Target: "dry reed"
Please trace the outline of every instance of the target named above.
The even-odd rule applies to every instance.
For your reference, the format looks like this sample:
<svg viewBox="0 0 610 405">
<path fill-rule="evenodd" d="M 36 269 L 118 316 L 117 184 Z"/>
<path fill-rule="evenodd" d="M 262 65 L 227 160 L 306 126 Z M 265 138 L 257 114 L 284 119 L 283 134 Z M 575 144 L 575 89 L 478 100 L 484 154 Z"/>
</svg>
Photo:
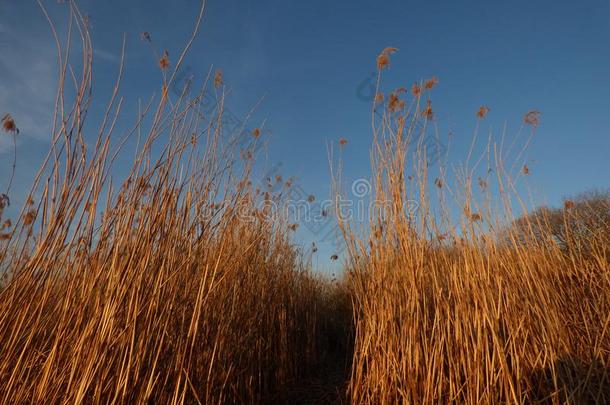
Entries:
<svg viewBox="0 0 610 405">
<path fill-rule="evenodd" d="M 474 154 L 472 146 L 466 164 L 451 171 L 442 165 L 432 186 L 426 146 L 420 141 L 435 128 L 428 98 L 424 104 L 422 95 L 433 85 L 414 86 L 413 96 L 397 109 L 396 102 L 389 101 L 380 119 L 373 122 L 372 173 L 374 215 L 365 230 L 346 220 L 341 222 L 350 252 L 349 272 L 355 312 L 355 345 L 349 395 L 352 403 L 595 403 L 610 402 L 610 193 L 597 200 L 597 217 L 590 210 L 577 213 L 571 200 L 564 210 L 531 216 L 517 193 L 518 187 L 506 168 L 507 153 L 490 137 L 477 163 L 467 164 Z M 538 110 L 526 114 L 524 120 L 533 132 L 540 123 Z M 409 215 L 404 208 L 414 201 L 418 204 L 417 216 Z M 483 172 L 478 191 L 471 185 L 479 172 Z M 335 188 L 340 196 L 341 173 L 335 174 Z M 489 111 L 485 105 L 476 114 L 480 122 Z M 522 212 L 520 219 L 514 212 Z"/>
</svg>

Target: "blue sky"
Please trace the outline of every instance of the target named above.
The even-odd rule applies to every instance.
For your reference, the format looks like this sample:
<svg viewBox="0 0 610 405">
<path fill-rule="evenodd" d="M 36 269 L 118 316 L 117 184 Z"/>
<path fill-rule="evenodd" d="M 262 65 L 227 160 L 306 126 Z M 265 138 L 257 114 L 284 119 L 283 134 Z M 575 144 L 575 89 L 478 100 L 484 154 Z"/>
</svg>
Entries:
<svg viewBox="0 0 610 405">
<path fill-rule="evenodd" d="M 518 131 L 524 113 L 533 108 L 542 111 L 541 124 L 526 157 L 532 174 L 526 180 L 537 202 L 558 205 L 562 197 L 596 187 L 610 187 L 610 23 L 610 2 L 600 0 L 580 1 L 364 1 L 208 0 L 201 32 L 185 64 L 201 79 L 212 65 L 222 69 L 229 91 L 228 108 L 241 118 L 264 96 L 251 121 L 253 128 L 264 121 L 272 133 L 269 139 L 269 166 L 281 162 L 283 176 L 294 175 L 302 189 L 321 198 L 329 197 L 328 143 L 343 137 L 349 141 L 344 150 L 346 178 L 355 179 L 369 174 L 370 104 L 358 96 L 358 88 L 375 70 L 375 57 L 387 45 L 399 48 L 384 76 L 384 90 L 410 85 L 415 81 L 435 75 L 441 80 L 431 95 L 441 137 L 453 132 L 451 160 L 465 157 L 476 122 L 474 114 L 482 103 L 492 108 L 480 131 L 499 134 L 506 123 L 508 138 Z M 48 125 L 55 89 L 55 50 L 46 21 L 34 1 L 0 0 L 0 113 L 12 112 L 20 128 L 17 190 L 26 186 L 48 144 Z M 90 17 L 96 57 L 96 98 L 105 102 L 117 68 L 122 36 L 127 38 L 126 75 L 122 93 L 125 97 L 124 122 L 133 122 L 138 101 L 159 90 L 159 70 L 149 48 L 140 39 L 140 32 L 149 31 L 157 47 L 176 55 L 190 34 L 199 6 L 198 1 L 90 1 L 80 1 L 80 9 Z M 0 143 L 1 171 L 9 173 L 12 147 L 4 136 Z M 66 5 L 45 1 L 61 29 Z M 316 238 L 303 232 L 300 237 L 307 242 Z M 320 249 L 325 256 L 333 249 Z"/>
</svg>

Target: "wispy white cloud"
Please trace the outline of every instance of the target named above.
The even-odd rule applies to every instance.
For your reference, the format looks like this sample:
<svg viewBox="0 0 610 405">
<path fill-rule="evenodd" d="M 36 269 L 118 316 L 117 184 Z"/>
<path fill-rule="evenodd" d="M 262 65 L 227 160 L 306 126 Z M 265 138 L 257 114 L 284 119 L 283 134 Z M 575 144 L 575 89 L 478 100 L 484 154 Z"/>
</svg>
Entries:
<svg viewBox="0 0 610 405">
<path fill-rule="evenodd" d="M 94 51 L 94 56 L 95 56 L 102 60 L 115 63 L 119 62 L 119 56 L 111 52 L 103 50 L 104 49 L 95 48 Z"/>
<path fill-rule="evenodd" d="M 47 38 L 30 36 L 27 31 L 10 26 L 8 22 L 0 22 L 0 31 L 4 34 L 0 44 L 0 54 L 5 56 L 0 61 L 0 108 L 0 115 L 9 113 L 13 116 L 20 131 L 19 138 L 19 145 L 33 140 L 48 141 L 50 137 L 52 115 L 57 83 L 57 68 L 53 43 Z M 4 134 L 0 134 L 0 154 L 12 149 L 12 140 Z"/>
</svg>

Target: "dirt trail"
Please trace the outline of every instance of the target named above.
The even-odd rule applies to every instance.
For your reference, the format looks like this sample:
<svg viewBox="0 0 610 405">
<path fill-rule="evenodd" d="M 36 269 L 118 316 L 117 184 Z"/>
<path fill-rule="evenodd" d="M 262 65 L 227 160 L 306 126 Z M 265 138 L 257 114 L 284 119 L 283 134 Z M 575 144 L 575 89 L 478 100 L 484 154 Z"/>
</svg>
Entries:
<svg viewBox="0 0 610 405">
<path fill-rule="evenodd" d="M 333 356 L 326 360 L 316 375 L 298 382 L 295 386 L 290 388 L 287 395 L 277 403 L 300 405 L 329 404 L 348 404 L 346 393 L 347 385 L 349 381 L 350 371 L 350 364 L 345 357 L 337 356 Z"/>
</svg>

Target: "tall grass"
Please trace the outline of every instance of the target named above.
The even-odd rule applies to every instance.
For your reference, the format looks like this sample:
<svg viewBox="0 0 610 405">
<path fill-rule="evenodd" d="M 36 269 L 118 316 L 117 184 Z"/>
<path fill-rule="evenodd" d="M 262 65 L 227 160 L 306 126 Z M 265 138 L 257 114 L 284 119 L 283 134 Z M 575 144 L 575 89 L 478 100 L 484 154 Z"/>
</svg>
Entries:
<svg viewBox="0 0 610 405">
<path fill-rule="evenodd" d="M 300 251 L 290 242 L 291 223 L 272 207 L 284 204 L 285 189 L 273 194 L 257 189 L 252 174 L 261 130 L 253 131 L 254 145 L 240 151 L 239 133 L 227 135 L 223 128 L 224 99 L 220 72 L 193 95 L 187 85 L 177 98 L 168 93 L 201 23 L 202 7 L 191 39 L 175 61 L 159 53 L 160 94 L 142 107 L 131 130 L 117 136 L 123 101 L 120 96 L 123 62 L 110 100 L 95 132 L 91 128 L 89 109 L 93 104 L 93 48 L 85 20 L 73 3 L 69 1 L 70 21 L 65 41 L 54 31 L 60 68 L 50 150 L 17 217 L 6 219 L 6 198 L 0 200 L 0 272 L 0 399 L 2 403 L 252 403 L 307 400 L 322 378 L 334 380 L 334 365 L 352 365 L 346 399 L 353 403 L 563 403 L 610 402 L 610 234 L 608 230 L 608 198 L 596 198 L 593 203 L 567 201 L 562 210 L 540 210 L 530 216 L 517 191 L 519 177 L 530 172 L 521 162 L 532 135 L 523 142 L 487 139 L 485 152 L 477 156 L 477 133 L 463 165 L 450 170 L 442 165 L 434 182 L 422 136 L 434 127 L 434 114 L 428 95 L 438 79 L 394 91 L 384 98 L 379 92 L 374 100 L 372 158 L 373 214 L 363 230 L 338 215 L 349 251 L 345 280 L 335 284 L 312 274 Z M 214 93 L 215 114 L 202 116 L 198 107 L 206 91 Z M 126 171 L 114 167 L 116 159 L 134 151 L 125 146 L 135 147 L 135 157 Z M 324 388 L 325 401 L 338 400 L 345 389 L 339 380 L 330 392 Z M 382 72 L 396 48 L 386 48 L 376 61 Z M 526 129 L 538 126 L 538 114 L 534 110 L 525 116 Z M 14 119 L 8 114 L 2 126 L 16 133 Z M 476 115 L 480 124 L 489 110 L 483 106 Z M 605 217 L 600 224 L 590 209 Z M 339 193 L 340 172 L 334 183 Z"/>
<path fill-rule="evenodd" d="M 517 181 L 530 170 L 526 168 L 515 176 L 524 148 L 512 147 L 518 152 L 510 158 L 508 142 L 486 139 L 484 151 L 478 156 L 476 134 L 465 163 L 450 169 L 441 164 L 436 180 L 427 162 L 427 150 L 421 140 L 435 129 L 429 94 L 435 80 L 414 87 L 410 95 L 399 89 L 386 97 L 376 96 L 373 118 L 373 215 L 365 231 L 345 219 L 340 222 L 350 249 L 350 274 L 355 314 L 355 348 L 349 392 L 352 403 L 534 403 L 608 403 L 610 399 L 610 233 L 607 222 L 602 226 L 583 228 L 576 225 L 591 223 L 568 202 L 558 217 L 563 224 L 563 242 L 559 242 L 547 215 L 523 216 L 516 227 L 512 225 L 518 214 L 527 212 L 527 207 L 519 197 Z M 526 115 L 523 131 L 534 131 L 538 122 L 537 111 Z M 607 198 L 599 211 L 607 221 L 610 202 Z M 483 107 L 476 118 L 480 124 L 488 110 Z M 416 216 L 404 209 L 417 202 Z M 341 180 L 337 174 L 337 190 Z"/>
<path fill-rule="evenodd" d="M 0 395 L 2 403 L 217 403 L 256 402 L 281 394 L 283 389 L 316 367 L 325 346 L 329 317 L 321 311 L 332 304 L 333 294 L 323 280 L 312 276 L 289 241 L 287 221 L 272 214 L 262 201 L 273 199 L 281 205 L 282 194 L 260 193 L 252 184 L 253 148 L 241 151 L 235 146 L 237 134 L 223 135 L 224 100 L 220 84 L 217 90 L 206 84 L 192 97 L 187 87 L 178 98 L 167 94 L 188 46 L 170 71 L 167 63 L 162 65 L 161 95 L 145 106 L 132 129 L 124 137 L 113 134 L 123 102 L 119 95 L 120 75 L 95 139 L 85 138 L 87 111 L 93 100 L 92 44 L 85 21 L 71 1 L 68 39 L 63 43 L 57 34 L 60 75 L 51 148 L 19 217 L 6 226 L 0 247 L 3 278 L 0 287 Z M 123 144 L 138 144 L 132 167 L 112 178 L 111 171 Z M 217 92 L 216 115 L 202 118 L 198 104 L 204 91 Z M 71 55 L 83 51 L 80 61 Z"/>
</svg>

